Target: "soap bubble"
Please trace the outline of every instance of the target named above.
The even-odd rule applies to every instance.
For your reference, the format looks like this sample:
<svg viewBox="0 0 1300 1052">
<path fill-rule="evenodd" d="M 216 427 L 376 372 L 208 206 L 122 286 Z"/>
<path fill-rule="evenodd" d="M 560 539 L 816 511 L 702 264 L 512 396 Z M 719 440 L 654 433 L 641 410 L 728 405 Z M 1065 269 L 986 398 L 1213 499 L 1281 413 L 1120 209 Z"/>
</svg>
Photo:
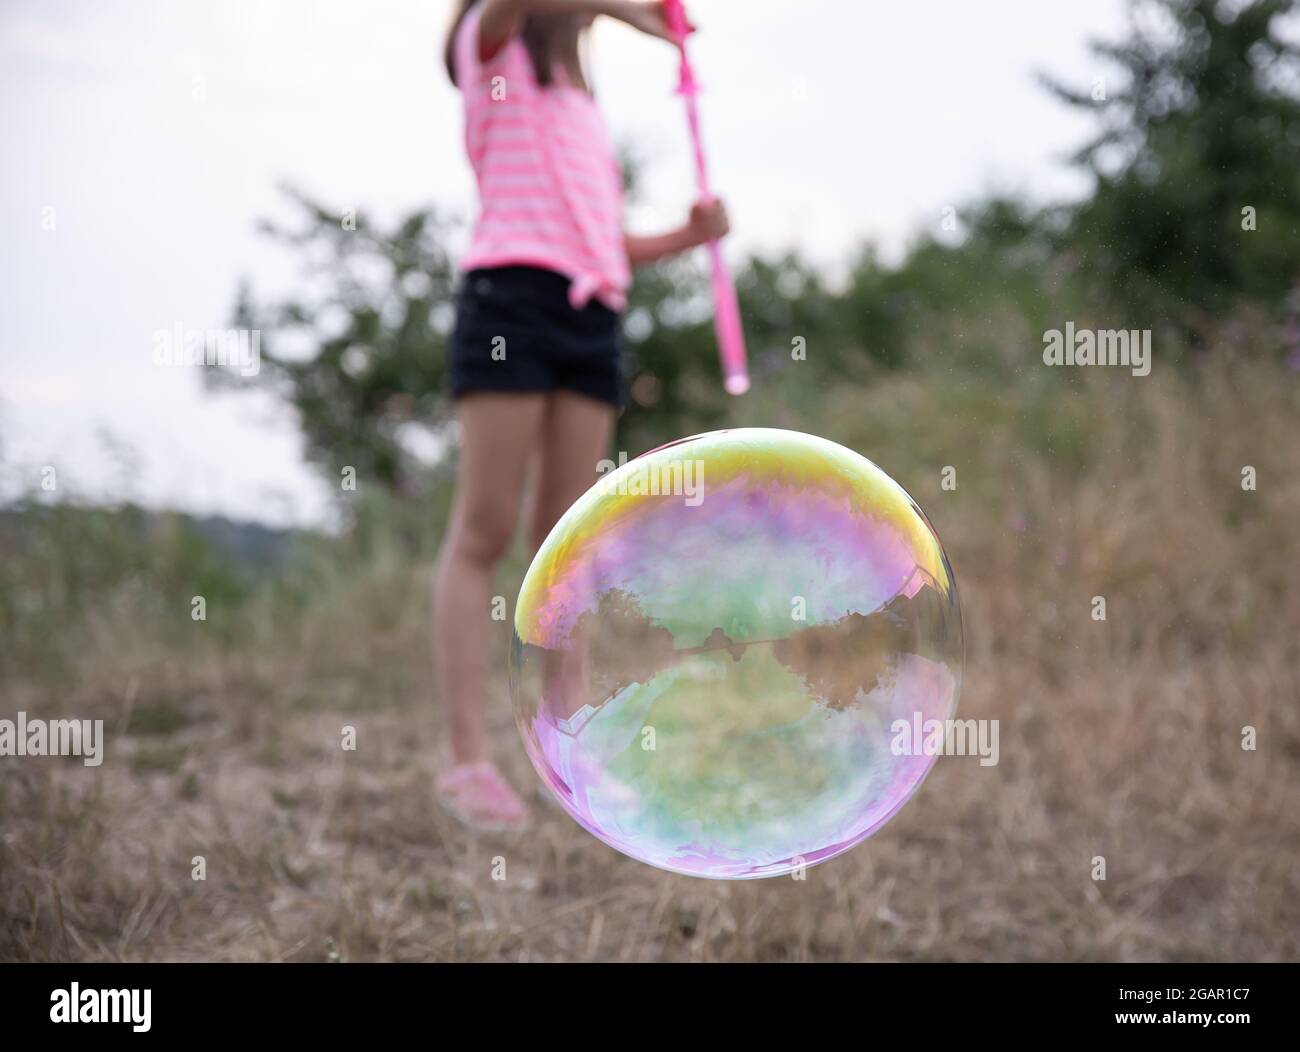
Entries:
<svg viewBox="0 0 1300 1052">
<path fill-rule="evenodd" d="M 678 873 L 717 878 L 749 878 L 791 873 L 844 852 L 876 831 L 900 809 L 930 770 L 958 700 L 963 656 L 961 617 L 952 573 L 936 534 L 909 495 L 869 460 L 833 442 L 796 432 L 756 428 L 707 433 L 660 447 L 605 474 L 557 523 L 529 567 L 515 611 L 510 680 L 515 716 L 533 765 L 561 805 L 589 832 L 630 857 Z"/>
</svg>

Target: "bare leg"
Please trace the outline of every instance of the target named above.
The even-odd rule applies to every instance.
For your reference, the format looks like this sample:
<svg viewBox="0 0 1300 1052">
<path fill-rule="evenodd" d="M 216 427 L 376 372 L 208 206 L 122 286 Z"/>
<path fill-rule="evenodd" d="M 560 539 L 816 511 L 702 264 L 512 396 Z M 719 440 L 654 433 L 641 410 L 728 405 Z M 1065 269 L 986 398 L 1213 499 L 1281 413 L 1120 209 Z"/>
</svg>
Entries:
<svg viewBox="0 0 1300 1052">
<path fill-rule="evenodd" d="M 436 681 L 449 718 L 452 756 L 457 765 L 483 762 L 487 754 L 482 711 L 486 675 L 491 594 L 494 571 L 508 547 L 516 527 L 528 462 L 539 444 L 547 395 L 481 393 L 464 397 L 456 403 L 461 435 L 455 498 L 449 530 L 440 553 L 435 575 L 433 635 Z"/>
<path fill-rule="evenodd" d="M 596 463 L 608 455 L 615 419 L 613 406 L 563 390 L 551 396 L 542 426 L 538 477 L 528 536 L 534 553 L 561 516 L 597 479 Z M 546 707 L 555 718 L 569 718 L 589 700 L 586 696 L 589 660 L 587 641 L 575 634 L 567 648 L 546 655 L 545 673 Z"/>
<path fill-rule="evenodd" d="M 541 426 L 539 474 L 529 527 L 529 539 L 533 552 L 538 549 L 553 526 L 570 506 L 597 481 L 597 463 L 608 455 L 617 412 L 610 404 L 566 391 L 558 391 L 550 396 Z"/>
</svg>

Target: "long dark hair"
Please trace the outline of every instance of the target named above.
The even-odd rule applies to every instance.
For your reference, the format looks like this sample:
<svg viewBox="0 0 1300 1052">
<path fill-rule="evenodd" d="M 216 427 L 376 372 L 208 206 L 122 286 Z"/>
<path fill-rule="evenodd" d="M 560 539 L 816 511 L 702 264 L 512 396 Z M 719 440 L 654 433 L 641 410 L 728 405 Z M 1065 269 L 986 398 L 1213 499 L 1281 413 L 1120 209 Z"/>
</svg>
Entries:
<svg viewBox="0 0 1300 1052">
<path fill-rule="evenodd" d="M 563 67 L 578 88 L 589 90 L 579 53 L 578 42 L 583 23 L 580 16 L 570 14 L 526 15 L 521 25 L 520 36 L 527 49 L 539 84 L 547 86 L 553 83 L 556 67 Z M 449 78 L 456 83 L 455 58 L 455 40 L 458 29 L 476 0 L 460 0 L 447 34 L 444 49 L 444 60 Z"/>
</svg>

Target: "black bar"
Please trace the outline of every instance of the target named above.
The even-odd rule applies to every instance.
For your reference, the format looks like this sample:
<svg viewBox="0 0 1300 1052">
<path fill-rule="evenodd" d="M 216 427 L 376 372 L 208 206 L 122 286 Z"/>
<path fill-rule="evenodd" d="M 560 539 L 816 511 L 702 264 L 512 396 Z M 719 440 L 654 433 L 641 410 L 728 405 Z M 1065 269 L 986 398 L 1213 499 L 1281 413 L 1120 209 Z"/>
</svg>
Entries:
<svg viewBox="0 0 1300 1052">
<path fill-rule="evenodd" d="M 1198 1032 L 1218 1041 L 1291 1032 L 1300 964 L 1001 964 L 633 965 L 216 964 L 0 964 L 0 1034 L 48 1037 L 155 1039 L 285 1036 L 330 1041 L 412 1032 L 437 1036 L 439 1044 L 490 1042 L 512 1033 L 543 1042 L 606 1044 L 614 1026 L 652 1041 L 658 1031 L 667 1045 L 711 1029 L 733 1038 L 751 1030 L 764 1039 L 827 1040 L 831 1033 L 870 1045 L 899 1030 L 929 1039 L 938 1034 L 1061 1038 L 1120 1032 L 1185 1038 Z M 53 1022 L 50 1014 L 70 1011 L 74 982 L 81 1013 L 103 1010 L 141 1020 L 148 989 L 148 1031 L 136 1032 L 130 1022 Z M 139 990 L 133 1015 L 125 997 L 102 998 L 101 991 Z"/>
</svg>

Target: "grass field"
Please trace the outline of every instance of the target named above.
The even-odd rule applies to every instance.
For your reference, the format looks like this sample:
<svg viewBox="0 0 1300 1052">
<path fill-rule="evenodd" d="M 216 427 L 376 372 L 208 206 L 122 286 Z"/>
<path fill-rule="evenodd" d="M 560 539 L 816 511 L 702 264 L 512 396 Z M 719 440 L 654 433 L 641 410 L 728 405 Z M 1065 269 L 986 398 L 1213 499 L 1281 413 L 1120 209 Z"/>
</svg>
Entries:
<svg viewBox="0 0 1300 1052">
<path fill-rule="evenodd" d="M 11 960 L 976 960 L 1247 960 L 1300 958 L 1300 383 L 1280 366 L 1224 362 L 1179 374 L 1159 367 L 1147 379 L 1040 369 L 1013 384 L 918 372 L 825 392 L 816 420 L 802 419 L 760 391 L 744 405 L 743 423 L 811 429 L 867 454 L 912 492 L 939 530 L 958 578 L 968 640 L 962 716 L 1001 720 L 999 765 L 944 757 L 909 805 L 872 840 L 796 880 L 713 883 L 662 873 L 618 856 L 545 801 L 516 735 L 505 694 L 506 623 L 499 623 L 500 675 L 488 704 L 496 757 L 536 802 L 534 831 L 516 837 L 472 835 L 438 810 L 431 790 L 443 740 L 427 645 L 429 558 L 377 543 L 364 558 L 339 555 L 292 597 L 265 586 L 209 598 L 207 622 L 192 622 L 186 589 L 123 572 L 90 589 L 74 542 L 5 551 L 8 624 L 0 714 L 104 719 L 109 744 L 102 767 L 55 759 L 0 759 L 0 958 Z M 501 577 L 500 592 L 512 598 L 525 564 L 519 555 Z M 153 535 L 144 561 L 157 564 L 175 541 Z M 356 727 L 357 751 L 339 748 L 343 726 Z M 1106 597 L 1107 620 L 1093 620 L 1093 596 Z M 956 490 L 940 488 L 943 467 L 956 468 Z M 195 856 L 206 859 L 206 881 L 191 879 Z M 1243 490 L 1243 467 L 1255 468 L 1257 488 Z M 1255 728 L 1256 749 L 1242 749 L 1244 727 Z M 1105 857 L 1105 880 L 1093 880 L 1095 857 Z"/>
</svg>

